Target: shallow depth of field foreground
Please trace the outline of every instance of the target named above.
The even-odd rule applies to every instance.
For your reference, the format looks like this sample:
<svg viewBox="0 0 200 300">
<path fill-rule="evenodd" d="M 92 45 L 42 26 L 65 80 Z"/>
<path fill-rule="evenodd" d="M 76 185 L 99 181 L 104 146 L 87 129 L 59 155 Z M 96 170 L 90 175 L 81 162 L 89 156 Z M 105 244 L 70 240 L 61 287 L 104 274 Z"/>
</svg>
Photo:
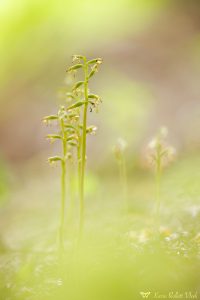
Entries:
<svg viewBox="0 0 200 300">
<path fill-rule="evenodd" d="M 0 2 L 1 36 L 3 41 L 0 45 L 2 64 L 0 76 L 0 235 L 0 300 L 128 300 L 151 299 L 200 299 L 200 93 L 200 8 L 199 1 L 160 0 L 86 1 L 73 0 L 61 1 L 10 0 Z"/>
</svg>

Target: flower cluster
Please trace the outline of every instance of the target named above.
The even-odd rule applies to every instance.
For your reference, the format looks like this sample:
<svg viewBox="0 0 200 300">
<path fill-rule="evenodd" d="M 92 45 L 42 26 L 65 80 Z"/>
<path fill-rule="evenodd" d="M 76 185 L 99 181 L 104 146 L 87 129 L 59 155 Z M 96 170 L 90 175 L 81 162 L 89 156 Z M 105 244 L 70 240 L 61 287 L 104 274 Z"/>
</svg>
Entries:
<svg viewBox="0 0 200 300">
<path fill-rule="evenodd" d="M 66 106 L 61 106 L 58 111 L 57 114 L 44 117 L 43 121 L 46 125 L 50 125 L 56 120 L 60 128 L 59 133 L 55 134 L 48 134 L 47 138 L 52 144 L 57 140 L 61 140 L 65 145 L 65 146 L 69 151 L 73 147 L 81 147 L 81 138 L 83 129 L 83 125 L 80 119 L 81 114 L 81 110 L 85 105 L 89 105 L 90 112 L 94 111 L 98 113 L 99 104 L 102 102 L 101 99 L 98 95 L 89 93 L 89 88 L 87 92 L 88 92 L 87 99 L 83 99 L 85 90 L 85 85 L 94 74 L 98 71 L 99 67 L 102 62 L 102 58 L 98 58 L 91 60 L 87 61 L 85 57 L 81 55 L 73 55 L 72 59 L 73 65 L 67 69 L 67 73 L 74 74 L 80 69 L 84 70 L 87 65 L 88 73 L 84 80 L 75 82 L 72 87 L 70 93 L 69 90 L 66 94 Z M 70 157 L 71 157 L 72 153 L 67 152 L 65 157 L 60 158 L 57 156 L 48 158 L 50 159 L 47 160 L 51 163 L 65 160 Z M 88 134 L 95 135 L 97 130 L 96 126 L 93 125 L 86 128 L 86 133 Z"/>
<path fill-rule="evenodd" d="M 158 133 L 149 143 L 147 147 L 147 157 L 150 164 L 151 165 L 155 167 L 159 162 L 160 166 L 161 167 L 165 167 L 172 162 L 174 158 L 176 153 L 175 148 L 168 144 L 166 140 L 168 135 L 168 129 L 165 127 L 161 127 Z"/>
<path fill-rule="evenodd" d="M 87 121 L 88 107 L 91 113 L 94 109 L 97 113 L 101 100 L 98 95 L 90 93 L 88 85 L 90 80 L 98 71 L 99 67 L 103 60 L 99 58 L 87 60 L 85 56 L 79 55 L 74 55 L 72 59 L 72 65 L 67 69 L 67 73 L 71 75 L 71 79 L 76 78 L 76 74 L 78 71 L 82 71 L 82 79 L 73 83 L 71 90 L 66 93 L 65 94 L 66 105 L 59 107 L 58 112 L 54 115 L 47 116 L 43 118 L 43 122 L 48 125 L 56 121 L 58 126 L 58 132 L 55 134 L 48 134 L 47 139 L 52 143 L 57 140 L 61 141 L 62 147 L 62 156 L 57 156 L 49 157 L 48 160 L 51 165 L 57 162 L 61 164 L 62 171 L 61 178 L 61 210 L 60 233 L 60 245 L 62 249 L 63 247 L 64 215 L 65 215 L 66 175 L 66 166 L 68 166 L 67 161 L 76 161 L 78 166 L 77 170 L 78 184 L 80 203 L 80 232 L 82 231 L 84 216 L 84 186 L 86 155 L 86 140 L 87 134 L 95 135 L 98 128 L 94 125 L 87 126 Z M 76 148 L 76 152 L 72 150 Z"/>
</svg>

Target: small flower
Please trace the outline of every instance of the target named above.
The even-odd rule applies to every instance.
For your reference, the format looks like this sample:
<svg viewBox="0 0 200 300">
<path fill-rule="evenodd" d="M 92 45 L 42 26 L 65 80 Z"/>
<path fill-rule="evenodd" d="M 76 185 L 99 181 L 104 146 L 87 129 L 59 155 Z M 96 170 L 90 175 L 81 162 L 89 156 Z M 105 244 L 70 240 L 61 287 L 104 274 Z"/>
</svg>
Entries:
<svg viewBox="0 0 200 300">
<path fill-rule="evenodd" d="M 98 129 L 97 126 L 91 125 L 93 126 L 89 126 L 87 129 L 87 133 L 91 134 L 92 135 L 96 135 L 97 129 Z"/>
<path fill-rule="evenodd" d="M 90 61 L 88 61 L 88 64 L 91 65 L 91 71 L 88 76 L 88 80 L 89 79 L 94 76 L 94 74 L 98 72 L 99 67 L 102 62 L 102 59 L 101 58 L 97 58 L 95 59 L 94 59 Z"/>
<path fill-rule="evenodd" d="M 97 58 L 97 63 L 98 65 L 102 64 L 103 60 L 102 58 Z"/>
<path fill-rule="evenodd" d="M 75 64 L 77 65 L 73 65 L 67 69 L 67 73 L 68 71 L 69 73 L 77 70 L 78 69 L 83 68 L 83 64 Z"/>
<path fill-rule="evenodd" d="M 166 142 L 166 138 L 168 134 L 168 129 L 165 127 L 161 127 L 156 137 L 155 137 L 148 143 L 147 150 L 147 158 L 149 162 L 155 166 L 155 165 L 159 163 L 163 167 L 164 167 L 170 163 L 174 158 L 176 152 L 174 147 L 173 147 Z"/>
<path fill-rule="evenodd" d="M 76 124 L 79 120 L 80 116 L 80 109 L 79 107 L 75 107 L 75 108 L 68 110 L 66 115 L 66 119 L 68 123 L 72 125 L 72 124 Z"/>
<path fill-rule="evenodd" d="M 148 144 L 148 148 L 153 150 L 154 149 L 155 149 L 157 144 L 157 140 L 155 138 L 151 140 Z"/>
<path fill-rule="evenodd" d="M 84 56 L 80 55 L 74 55 L 73 54 L 72 59 L 73 64 L 75 62 L 79 62 L 84 59 Z"/>
<path fill-rule="evenodd" d="M 56 115 L 51 115 L 44 117 L 42 120 L 42 122 L 46 125 L 52 124 L 50 123 L 53 121 L 58 120 L 58 116 Z"/>
<path fill-rule="evenodd" d="M 102 101 L 100 97 L 97 95 L 91 94 L 87 97 L 89 98 L 89 102 L 91 106 L 90 107 L 90 112 L 94 111 L 93 110 L 97 113 L 99 110 L 99 106 L 101 102 L 102 104 Z"/>
<path fill-rule="evenodd" d="M 59 119 L 64 119 L 66 115 L 67 114 L 64 106 L 60 106 L 60 108 L 58 112 L 58 115 Z"/>
<path fill-rule="evenodd" d="M 127 147 L 127 143 L 124 139 L 120 138 L 117 141 L 116 145 L 113 147 L 113 151 L 115 156 L 117 160 L 121 160 L 122 157 Z"/>
<path fill-rule="evenodd" d="M 88 65 L 96 64 L 100 64 L 98 65 L 102 64 L 103 61 L 102 58 L 96 58 L 94 59 L 93 59 L 89 61 L 88 60 Z"/>
<path fill-rule="evenodd" d="M 55 157 L 50 157 L 49 156 L 48 161 L 50 164 L 54 164 L 59 161 L 62 162 L 62 158 L 58 156 L 53 156 Z"/>
<path fill-rule="evenodd" d="M 59 135 L 55 134 L 48 134 L 46 137 L 50 142 L 52 145 L 57 139 L 61 139 L 63 138 Z"/>
</svg>

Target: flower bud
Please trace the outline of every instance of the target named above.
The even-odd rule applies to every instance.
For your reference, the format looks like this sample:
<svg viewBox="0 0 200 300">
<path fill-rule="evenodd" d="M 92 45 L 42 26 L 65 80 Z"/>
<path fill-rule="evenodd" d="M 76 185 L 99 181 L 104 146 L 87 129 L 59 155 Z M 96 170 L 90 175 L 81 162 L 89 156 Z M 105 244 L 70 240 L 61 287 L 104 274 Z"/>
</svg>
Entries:
<svg viewBox="0 0 200 300">
<path fill-rule="evenodd" d="M 68 72 L 69 72 L 79 69 L 83 67 L 83 64 L 77 64 L 75 65 L 74 65 L 68 68 L 67 71 Z"/>
<path fill-rule="evenodd" d="M 72 62 L 75 62 L 77 60 L 82 60 L 80 59 L 84 60 L 86 58 L 84 56 L 80 55 L 73 55 L 72 58 Z"/>
<path fill-rule="evenodd" d="M 52 121 L 57 120 L 58 120 L 58 116 L 56 115 L 49 115 L 51 116 L 47 116 L 42 119 L 43 123 L 47 125 Z"/>
<path fill-rule="evenodd" d="M 87 127 L 86 132 L 87 133 L 93 135 L 95 135 L 97 130 L 97 126 L 92 125 L 92 126 Z"/>
<path fill-rule="evenodd" d="M 76 129 L 73 125 L 69 124 L 65 124 L 65 126 L 64 124 L 65 128 L 73 130 L 77 131 L 76 130 Z"/>
<path fill-rule="evenodd" d="M 95 58 L 97 59 L 93 59 L 89 61 L 88 60 L 88 64 L 97 64 L 95 63 L 101 64 L 102 62 L 102 58 Z"/>
<path fill-rule="evenodd" d="M 48 161 L 50 164 L 54 164 L 55 162 L 60 161 L 62 162 L 63 161 L 61 157 L 57 156 L 52 156 L 54 157 L 50 157 L 49 156 Z"/>
<path fill-rule="evenodd" d="M 75 134 L 72 135 L 67 138 L 67 141 L 78 140 L 78 136 Z"/>
<path fill-rule="evenodd" d="M 93 76 L 96 72 L 96 70 L 92 70 L 89 75 L 88 78 L 89 80 L 92 76 L 93 78 Z"/>
<path fill-rule="evenodd" d="M 45 137 L 49 140 L 50 140 L 50 144 L 51 143 L 55 142 L 56 139 L 61 139 L 63 138 L 59 135 L 53 134 L 49 134 Z"/>
<path fill-rule="evenodd" d="M 80 86 L 84 84 L 84 81 L 78 81 L 74 86 L 72 89 L 73 91 L 80 87 Z"/>
<path fill-rule="evenodd" d="M 76 142 L 70 141 L 68 144 L 73 147 L 77 147 L 78 145 Z"/>
<path fill-rule="evenodd" d="M 94 99 L 99 100 L 101 98 L 97 95 L 93 94 L 89 94 L 88 97 L 90 99 Z"/>
<path fill-rule="evenodd" d="M 75 103 L 67 108 L 67 110 L 70 110 L 81 106 L 85 104 L 87 102 L 85 101 L 79 101 Z"/>
</svg>

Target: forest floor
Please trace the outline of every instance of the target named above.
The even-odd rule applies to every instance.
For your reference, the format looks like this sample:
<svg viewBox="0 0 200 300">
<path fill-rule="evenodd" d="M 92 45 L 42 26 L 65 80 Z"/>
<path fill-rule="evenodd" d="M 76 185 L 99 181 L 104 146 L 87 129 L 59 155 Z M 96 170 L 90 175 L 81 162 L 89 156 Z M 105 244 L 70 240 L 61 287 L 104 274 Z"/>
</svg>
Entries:
<svg viewBox="0 0 200 300">
<path fill-rule="evenodd" d="M 52 178 L 53 171 L 47 176 L 28 176 L 24 183 L 11 191 L 9 201 L 0 208 L 0 300 L 51 300 L 55 299 L 86 300 L 128 300 L 141 299 L 146 295 L 148 299 L 159 298 L 200 299 L 200 180 L 200 159 L 198 155 L 180 159 L 163 174 L 161 193 L 161 207 L 159 229 L 155 229 L 155 219 L 154 215 L 155 201 L 155 189 L 153 176 L 142 173 L 129 177 L 127 199 L 129 208 L 125 212 L 122 208 L 122 195 L 118 177 L 88 174 L 86 190 L 86 207 L 84 232 L 81 241 L 78 242 L 78 207 L 75 199 L 74 207 L 67 219 L 65 226 L 65 250 L 61 256 L 57 250 L 57 231 L 59 219 L 59 179 Z"/>
</svg>

